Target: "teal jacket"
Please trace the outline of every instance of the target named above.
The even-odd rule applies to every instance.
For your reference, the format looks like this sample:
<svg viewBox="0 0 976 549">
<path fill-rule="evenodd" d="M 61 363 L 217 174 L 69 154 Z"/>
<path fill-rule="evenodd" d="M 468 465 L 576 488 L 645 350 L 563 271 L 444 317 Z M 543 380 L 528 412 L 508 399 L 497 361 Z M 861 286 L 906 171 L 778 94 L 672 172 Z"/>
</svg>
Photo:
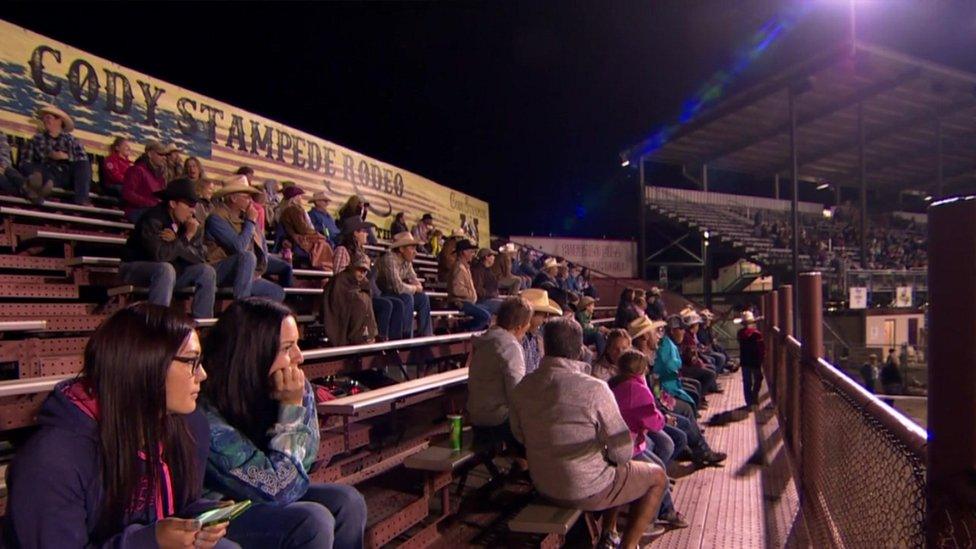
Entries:
<svg viewBox="0 0 976 549">
<path fill-rule="evenodd" d="M 253 442 L 227 422 L 218 411 L 205 402 L 201 406 L 209 422 L 211 439 L 205 478 L 206 493 L 212 498 L 249 499 L 256 503 L 288 504 L 296 501 L 304 495 L 309 485 L 309 472 L 316 459 L 320 438 L 315 398 L 311 385 L 307 381 L 302 406 L 280 405 L 277 423 L 271 428 L 272 436 L 267 449 L 258 448 Z"/>
<path fill-rule="evenodd" d="M 678 348 L 668 335 L 661 339 L 655 358 L 653 369 L 654 373 L 659 377 L 662 388 L 674 397 L 685 401 L 695 407 L 694 399 L 683 389 L 678 373 L 682 364 L 681 356 Z"/>
</svg>

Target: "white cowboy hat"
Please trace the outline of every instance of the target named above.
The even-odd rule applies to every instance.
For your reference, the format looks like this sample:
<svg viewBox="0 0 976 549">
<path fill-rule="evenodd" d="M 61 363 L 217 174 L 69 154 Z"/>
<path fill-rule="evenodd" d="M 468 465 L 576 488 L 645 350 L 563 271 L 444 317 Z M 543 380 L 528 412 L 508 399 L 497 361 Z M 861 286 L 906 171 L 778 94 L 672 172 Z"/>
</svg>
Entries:
<svg viewBox="0 0 976 549">
<path fill-rule="evenodd" d="M 695 324 L 700 324 L 703 322 L 701 317 L 697 312 L 691 311 L 686 315 L 682 315 L 682 319 L 686 325 L 691 326 Z"/>
<path fill-rule="evenodd" d="M 543 263 L 542 268 L 544 270 L 550 268 L 559 267 L 560 263 L 553 257 L 547 257 Z"/>
<path fill-rule="evenodd" d="M 67 133 L 73 131 L 75 125 L 71 117 L 67 113 L 53 105 L 49 104 L 43 104 L 38 109 L 36 113 L 36 117 L 39 121 L 45 113 L 61 118 L 63 127 L 62 130 Z"/>
<path fill-rule="evenodd" d="M 756 318 L 751 311 L 744 311 L 738 320 L 738 323 L 747 324 L 752 324 L 756 323 Z"/>
<path fill-rule="evenodd" d="M 262 194 L 262 191 L 255 188 L 250 185 L 246 176 L 242 175 L 235 175 L 224 181 L 223 186 L 214 191 L 213 198 L 216 199 L 232 194 L 241 193 L 247 193 L 253 195 Z"/>
<path fill-rule="evenodd" d="M 390 247 L 391 250 L 407 246 L 419 246 L 420 242 L 415 239 L 411 233 L 404 231 L 394 235 Z"/>
<path fill-rule="evenodd" d="M 633 340 L 659 328 L 663 327 L 666 323 L 663 321 L 652 321 L 646 315 L 641 315 L 630 323 L 627 328 L 628 335 Z"/>
<path fill-rule="evenodd" d="M 557 315 L 564 313 L 557 303 L 548 297 L 547 291 L 540 289 L 528 289 L 521 292 L 520 296 L 528 301 L 534 313 L 535 312 L 542 312 Z"/>
</svg>

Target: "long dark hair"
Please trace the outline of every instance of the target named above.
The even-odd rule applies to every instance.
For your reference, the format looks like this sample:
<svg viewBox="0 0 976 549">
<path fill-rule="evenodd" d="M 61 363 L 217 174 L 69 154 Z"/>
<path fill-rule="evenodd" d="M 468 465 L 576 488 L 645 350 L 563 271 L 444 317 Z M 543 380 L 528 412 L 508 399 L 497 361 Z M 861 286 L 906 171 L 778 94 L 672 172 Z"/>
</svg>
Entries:
<svg viewBox="0 0 976 549">
<path fill-rule="evenodd" d="M 362 244 L 358 240 L 355 234 L 355 231 L 343 231 L 340 235 L 339 245 L 345 247 L 349 253 L 351 258 L 356 252 L 358 252 L 365 254 L 365 250 Z"/>
<path fill-rule="evenodd" d="M 174 479 L 174 499 L 177 506 L 198 498 L 197 488 L 202 485 L 194 465 L 195 445 L 185 423 L 184 416 L 167 412 L 165 387 L 168 369 L 193 327 L 186 318 L 165 307 L 138 302 L 118 311 L 101 324 L 88 341 L 84 354 L 83 378 L 97 402 L 99 413 L 98 423 L 103 482 L 105 497 L 95 536 L 103 539 L 122 529 L 128 511 L 136 508 L 141 494 L 155 494 L 160 478 L 160 470 L 154 457 L 160 447 Z M 148 468 L 140 458 L 140 452 L 147 456 Z M 140 485 L 144 477 L 148 483 L 144 491 Z"/>
<path fill-rule="evenodd" d="M 207 403 L 218 411 L 227 423 L 249 438 L 259 448 L 266 449 L 269 441 L 268 431 L 278 418 L 279 402 L 270 398 L 271 387 L 268 373 L 279 351 L 281 324 L 286 317 L 293 315 L 292 310 L 281 304 L 264 298 L 248 298 L 233 303 L 221 316 L 203 343 L 203 363 L 208 373 L 208 382 L 202 390 Z"/>
</svg>

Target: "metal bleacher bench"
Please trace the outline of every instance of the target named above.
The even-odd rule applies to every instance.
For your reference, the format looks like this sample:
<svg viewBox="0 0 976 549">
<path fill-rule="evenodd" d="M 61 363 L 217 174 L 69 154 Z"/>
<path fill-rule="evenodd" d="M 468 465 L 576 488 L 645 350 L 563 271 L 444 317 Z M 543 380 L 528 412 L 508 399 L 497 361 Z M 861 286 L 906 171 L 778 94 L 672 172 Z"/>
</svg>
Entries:
<svg viewBox="0 0 976 549">
<path fill-rule="evenodd" d="M 580 509 L 572 509 L 541 503 L 533 503 L 528 505 L 508 522 L 509 530 L 515 532 L 537 534 L 551 534 L 562 537 L 567 535 L 582 513 Z"/>
<path fill-rule="evenodd" d="M 42 331 L 47 328 L 47 321 L 43 320 L 28 320 L 26 321 L 4 321 L 0 322 L 0 333 L 11 332 Z"/>
<path fill-rule="evenodd" d="M 466 341 L 479 335 L 484 332 L 465 332 L 454 334 L 435 336 L 417 337 L 408 339 L 388 341 L 377 343 L 354 345 L 313 350 L 303 353 L 305 360 L 315 360 L 341 357 L 364 353 L 372 353 L 390 350 L 402 350 L 434 344 L 440 344 Z"/>
<path fill-rule="evenodd" d="M 133 224 L 125 222 L 111 221 L 74 216 L 55 213 L 51 213 L 6 206 L 0 206 L 0 215 L 16 217 L 20 217 L 45 221 L 58 221 L 91 226 L 130 230 L 134 228 Z"/>
<path fill-rule="evenodd" d="M 73 241 L 100 244 L 118 245 L 120 246 L 126 244 L 126 239 L 122 237 L 70 233 L 56 230 L 39 229 L 32 231 L 25 237 L 29 239 L 42 239 L 68 241 Z"/>
<path fill-rule="evenodd" d="M 135 294 L 141 294 L 148 293 L 149 289 L 146 287 L 140 287 L 133 285 L 123 285 L 108 289 L 107 295 L 111 297 L 120 295 Z M 285 295 L 320 295 L 325 291 L 321 288 L 284 288 Z M 174 293 L 189 294 L 194 292 L 194 287 L 175 288 Z M 232 288 L 218 288 L 217 295 L 226 295 L 234 293 Z"/>
<path fill-rule="evenodd" d="M 318 409 L 322 413 L 347 416 L 356 414 L 362 410 L 370 407 L 392 402 L 419 393 L 468 382 L 468 368 L 459 369 L 423 377 L 416 379 L 377 389 L 328 401 L 318 405 Z"/>
<path fill-rule="evenodd" d="M 99 215 L 117 217 L 122 217 L 125 213 L 120 209 L 104 208 L 92 206 L 86 206 L 65 202 L 46 201 L 39 206 L 42 208 L 69 211 Z M 10 204 L 31 205 L 31 202 L 23 198 L 11 196 L 0 196 L 0 202 L 4 202 Z"/>
<path fill-rule="evenodd" d="M 591 323 L 595 325 L 612 324 L 615 320 L 615 318 L 611 317 L 607 317 L 609 318 L 604 318 L 591 320 Z"/>
<path fill-rule="evenodd" d="M 323 278 L 328 278 L 334 275 L 333 271 L 329 270 L 313 269 L 293 269 L 294 276 L 306 277 Z"/>
</svg>

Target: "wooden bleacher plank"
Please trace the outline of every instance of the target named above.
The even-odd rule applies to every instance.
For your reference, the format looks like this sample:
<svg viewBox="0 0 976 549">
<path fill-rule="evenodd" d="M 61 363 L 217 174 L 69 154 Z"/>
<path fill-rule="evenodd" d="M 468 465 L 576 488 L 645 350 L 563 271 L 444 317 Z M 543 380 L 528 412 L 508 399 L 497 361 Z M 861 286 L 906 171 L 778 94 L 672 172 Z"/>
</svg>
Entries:
<svg viewBox="0 0 976 549">
<path fill-rule="evenodd" d="M 44 221 L 58 221 L 78 224 L 129 230 L 133 229 L 134 225 L 130 223 L 87 218 L 62 214 L 42 212 L 13 207 L 0 206 L 0 215 L 33 219 Z"/>
<path fill-rule="evenodd" d="M 460 383 L 465 383 L 468 378 L 468 368 L 461 368 L 412 380 L 350 396 L 344 397 L 323 403 L 318 406 L 319 411 L 326 414 L 351 415 L 365 408 L 392 401 L 418 393 L 441 388 Z"/>
<path fill-rule="evenodd" d="M 120 217 L 124 216 L 124 212 L 120 209 L 104 208 L 92 206 L 86 206 L 78 205 L 73 203 L 53 201 L 47 200 L 39 207 L 47 209 L 61 210 L 115 217 Z M 4 202 L 12 204 L 27 205 L 33 204 L 29 200 L 19 197 L 0 195 L 0 202 Z"/>
</svg>

